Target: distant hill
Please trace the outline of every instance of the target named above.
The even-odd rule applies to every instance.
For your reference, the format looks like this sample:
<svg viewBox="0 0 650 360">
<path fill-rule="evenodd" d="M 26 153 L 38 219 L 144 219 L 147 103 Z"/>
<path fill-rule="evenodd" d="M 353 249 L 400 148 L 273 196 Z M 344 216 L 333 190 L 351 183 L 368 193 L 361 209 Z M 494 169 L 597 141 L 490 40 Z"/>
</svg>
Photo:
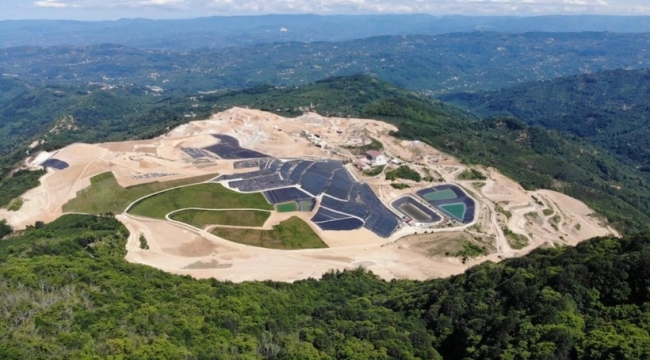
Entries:
<svg viewBox="0 0 650 360">
<path fill-rule="evenodd" d="M 453 102 L 479 116 L 512 115 L 530 124 L 537 125 L 570 133 L 610 150 L 614 153 L 634 161 L 643 166 L 645 171 L 650 172 L 650 70 L 616 70 L 561 78 L 549 81 L 524 84 L 496 91 L 473 93 L 466 93 L 443 96 L 443 100 Z"/>
<path fill-rule="evenodd" d="M 304 85 L 326 77 L 359 74 L 374 75 L 410 90 L 436 94 L 497 89 L 526 82 L 553 79 L 557 77 L 622 68 L 636 69 L 650 66 L 650 34 L 578 33 L 537 33 L 515 34 L 476 32 L 428 36 L 384 36 L 341 42 L 290 42 L 177 52 L 166 50 L 144 50 L 118 45 L 97 45 L 86 47 L 24 47 L 0 49 L 0 72 L 13 74 L 24 80 L 41 83 L 62 82 L 76 84 L 96 84 L 158 86 L 167 92 L 186 93 L 227 89 L 245 88 L 263 84 L 282 86 Z"/>
<path fill-rule="evenodd" d="M 5 77 L 0 74 L 0 104 L 10 99 L 27 90 L 28 86 L 25 82 L 15 79 L 11 77 Z"/>
<path fill-rule="evenodd" d="M 98 21 L 20 20 L 0 21 L 0 47 L 33 46 L 84 46 L 111 43 L 146 49 L 187 50 L 205 48 L 218 48 L 290 41 L 310 42 L 319 41 L 341 41 L 385 35 L 437 35 L 447 33 L 485 31 L 511 33 L 536 32 L 580 32 L 591 31 L 598 32 L 637 33 L 650 32 L 650 16 L 548 16 L 526 17 L 504 16 L 436 16 L 421 14 L 387 15 L 362 15 L 350 16 L 338 15 L 324 16 L 309 14 L 296 15 L 233 16 L 175 20 L 123 19 L 115 21 Z"/>
</svg>

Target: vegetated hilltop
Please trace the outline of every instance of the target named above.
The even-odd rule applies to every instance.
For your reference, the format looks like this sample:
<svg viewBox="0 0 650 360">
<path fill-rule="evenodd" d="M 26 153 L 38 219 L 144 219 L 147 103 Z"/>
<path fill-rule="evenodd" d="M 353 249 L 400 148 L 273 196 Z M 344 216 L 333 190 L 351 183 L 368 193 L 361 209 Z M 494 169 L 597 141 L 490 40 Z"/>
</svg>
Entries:
<svg viewBox="0 0 650 360">
<path fill-rule="evenodd" d="M 618 70 L 561 78 L 549 81 L 524 84 L 496 91 L 473 93 L 465 93 L 442 96 L 443 100 L 452 102 L 470 110 L 476 115 L 489 116 L 506 114 L 517 117 L 529 124 L 537 125 L 570 133 L 603 147 L 620 156 L 625 157 L 638 163 L 643 167 L 642 171 L 650 171 L 650 70 Z"/>
<path fill-rule="evenodd" d="M 557 359 L 632 358 L 638 359 L 650 357 L 649 314 L 650 242 L 649 236 L 590 240 L 572 248 L 537 250 L 525 257 L 476 266 L 457 277 L 421 282 L 406 280 L 385 282 L 361 269 L 324 275 L 321 280 L 310 279 L 293 283 L 253 282 L 238 284 L 171 275 L 147 266 L 131 264 L 124 260 L 127 231 L 115 218 L 67 215 L 52 223 L 27 230 L 0 243 L 0 305 L 4 314 L 0 319 L 0 354 L 6 359 L 82 358 L 91 356 L 135 358 L 225 358 L 321 359 L 350 358 L 377 359 L 452 359 L 553 358 Z"/>
<path fill-rule="evenodd" d="M 6 91 L 0 90 L 0 166 L 5 167 L 4 172 L 22 158 L 28 150 L 28 145 L 34 141 L 41 142 L 28 152 L 57 149 L 74 142 L 100 142 L 152 137 L 157 135 L 167 127 L 185 121 L 185 115 L 206 116 L 207 113 L 199 114 L 199 110 L 169 102 L 149 89 L 136 86 L 101 87 L 96 85 L 48 85 L 40 87 L 16 80 L 4 80 L 12 86 Z"/>
<path fill-rule="evenodd" d="M 175 125 L 194 118 L 184 118 L 183 113 L 205 114 L 234 106 L 248 106 L 296 116 L 313 105 L 312 110 L 327 115 L 350 116 L 381 119 L 396 124 L 400 130 L 396 135 L 406 138 L 422 140 L 469 163 L 494 166 L 529 189 L 546 188 L 559 191 L 582 200 L 595 210 L 604 215 L 622 232 L 644 229 L 650 221 L 650 185 L 647 177 L 630 164 L 615 158 L 606 151 L 575 138 L 557 132 L 529 126 L 513 118 L 496 118 L 482 121 L 455 107 L 415 94 L 373 77 L 363 76 L 352 76 L 326 79 L 309 85 L 283 88 L 263 86 L 242 90 L 182 97 L 169 97 L 155 103 L 152 108 L 135 109 L 129 117 L 95 116 L 88 119 L 104 119 L 102 123 L 79 124 L 77 129 L 64 131 L 57 145 L 63 145 L 75 141 L 99 141 L 151 137 L 164 132 L 165 126 Z M 41 126 L 43 136 L 49 137 L 50 122 Z M 42 111 L 48 107 L 25 107 L 27 112 Z M 5 204 L 20 194 L 6 194 Z M 96 109 L 110 113 L 112 108 L 108 105 Z M 35 122 L 38 117 L 23 117 Z M 97 131 L 102 126 L 107 132 Z M 8 167 L 12 162 L 5 160 Z"/>
<path fill-rule="evenodd" d="M 84 46 L 109 43 L 116 43 L 139 48 L 156 49 L 187 50 L 201 48 L 215 48 L 287 41 L 340 41 L 381 35 L 438 34 L 459 32 L 492 31 L 513 33 L 532 32 L 574 32 L 591 31 L 626 32 L 650 32 L 650 18 L 643 16 L 545 16 L 525 17 L 503 16 L 434 16 L 423 14 L 341 15 L 287 14 L 281 15 L 247 16 L 219 16 L 190 19 L 151 20 L 147 19 L 122 19 L 115 21 L 83 21 L 37 20 L 0 21 L 0 47 L 33 46 Z"/>
<path fill-rule="evenodd" d="M 290 42 L 177 52 L 166 50 L 142 50 L 119 45 L 96 45 L 85 47 L 23 47 L 0 49 L 0 72 L 14 74 L 31 81 L 62 81 L 76 83 L 136 84 L 144 86 L 158 86 L 169 92 L 189 92 L 239 88 L 262 84 L 285 85 L 302 85 L 327 77 L 361 73 L 372 74 L 411 90 L 439 93 L 493 89 L 528 81 L 551 79 L 561 76 L 619 68 L 644 68 L 650 63 L 650 34 L 576 33 L 537 33 L 513 34 L 476 32 L 435 35 L 384 36 L 341 42 Z"/>
</svg>

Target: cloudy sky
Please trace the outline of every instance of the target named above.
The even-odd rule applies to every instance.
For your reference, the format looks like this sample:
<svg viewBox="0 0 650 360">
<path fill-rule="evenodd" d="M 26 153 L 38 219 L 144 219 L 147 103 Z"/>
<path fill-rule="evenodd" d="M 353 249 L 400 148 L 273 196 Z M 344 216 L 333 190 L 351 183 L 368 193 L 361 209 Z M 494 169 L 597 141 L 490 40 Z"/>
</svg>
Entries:
<svg viewBox="0 0 650 360">
<path fill-rule="evenodd" d="M 275 13 L 360 14 L 391 13 L 426 13 L 439 15 L 450 14 L 479 15 L 526 15 L 549 14 L 597 14 L 650 15 L 650 0 L 0 0 L 0 19 L 69 19 L 88 20 L 130 18 L 186 18 L 216 15 L 252 15 Z"/>
</svg>

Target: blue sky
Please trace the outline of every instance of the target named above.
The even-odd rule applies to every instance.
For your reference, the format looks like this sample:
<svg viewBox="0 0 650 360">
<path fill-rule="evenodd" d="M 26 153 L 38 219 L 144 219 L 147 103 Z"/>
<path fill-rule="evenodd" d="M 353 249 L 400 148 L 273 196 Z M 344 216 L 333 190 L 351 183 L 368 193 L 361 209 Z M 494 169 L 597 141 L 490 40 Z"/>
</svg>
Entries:
<svg viewBox="0 0 650 360">
<path fill-rule="evenodd" d="M 591 14 L 650 15 L 650 0 L 0 0 L 0 19 L 66 19 L 89 20 L 128 18 L 187 18 L 216 15 L 254 15 L 274 13 L 361 14 L 386 13 L 427 13 L 439 15 L 450 14 L 483 15 L 530 15 L 553 14 Z"/>
</svg>

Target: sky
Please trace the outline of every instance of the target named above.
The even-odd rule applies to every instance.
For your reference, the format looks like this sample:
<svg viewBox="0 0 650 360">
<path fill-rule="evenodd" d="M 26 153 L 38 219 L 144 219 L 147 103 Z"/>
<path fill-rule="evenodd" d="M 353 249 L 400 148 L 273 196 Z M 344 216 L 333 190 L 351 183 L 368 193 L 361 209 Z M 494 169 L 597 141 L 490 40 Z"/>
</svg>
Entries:
<svg viewBox="0 0 650 360">
<path fill-rule="evenodd" d="M 600 14 L 623 15 L 650 15 L 650 0 L 0 0 L 0 19 L 48 19 L 107 20 L 123 18 L 150 18 L 154 19 L 187 18 L 220 15 L 249 15 L 306 13 L 331 14 L 424 13 L 438 15 L 460 14 L 465 15 L 531 15 L 554 14 Z"/>
</svg>

